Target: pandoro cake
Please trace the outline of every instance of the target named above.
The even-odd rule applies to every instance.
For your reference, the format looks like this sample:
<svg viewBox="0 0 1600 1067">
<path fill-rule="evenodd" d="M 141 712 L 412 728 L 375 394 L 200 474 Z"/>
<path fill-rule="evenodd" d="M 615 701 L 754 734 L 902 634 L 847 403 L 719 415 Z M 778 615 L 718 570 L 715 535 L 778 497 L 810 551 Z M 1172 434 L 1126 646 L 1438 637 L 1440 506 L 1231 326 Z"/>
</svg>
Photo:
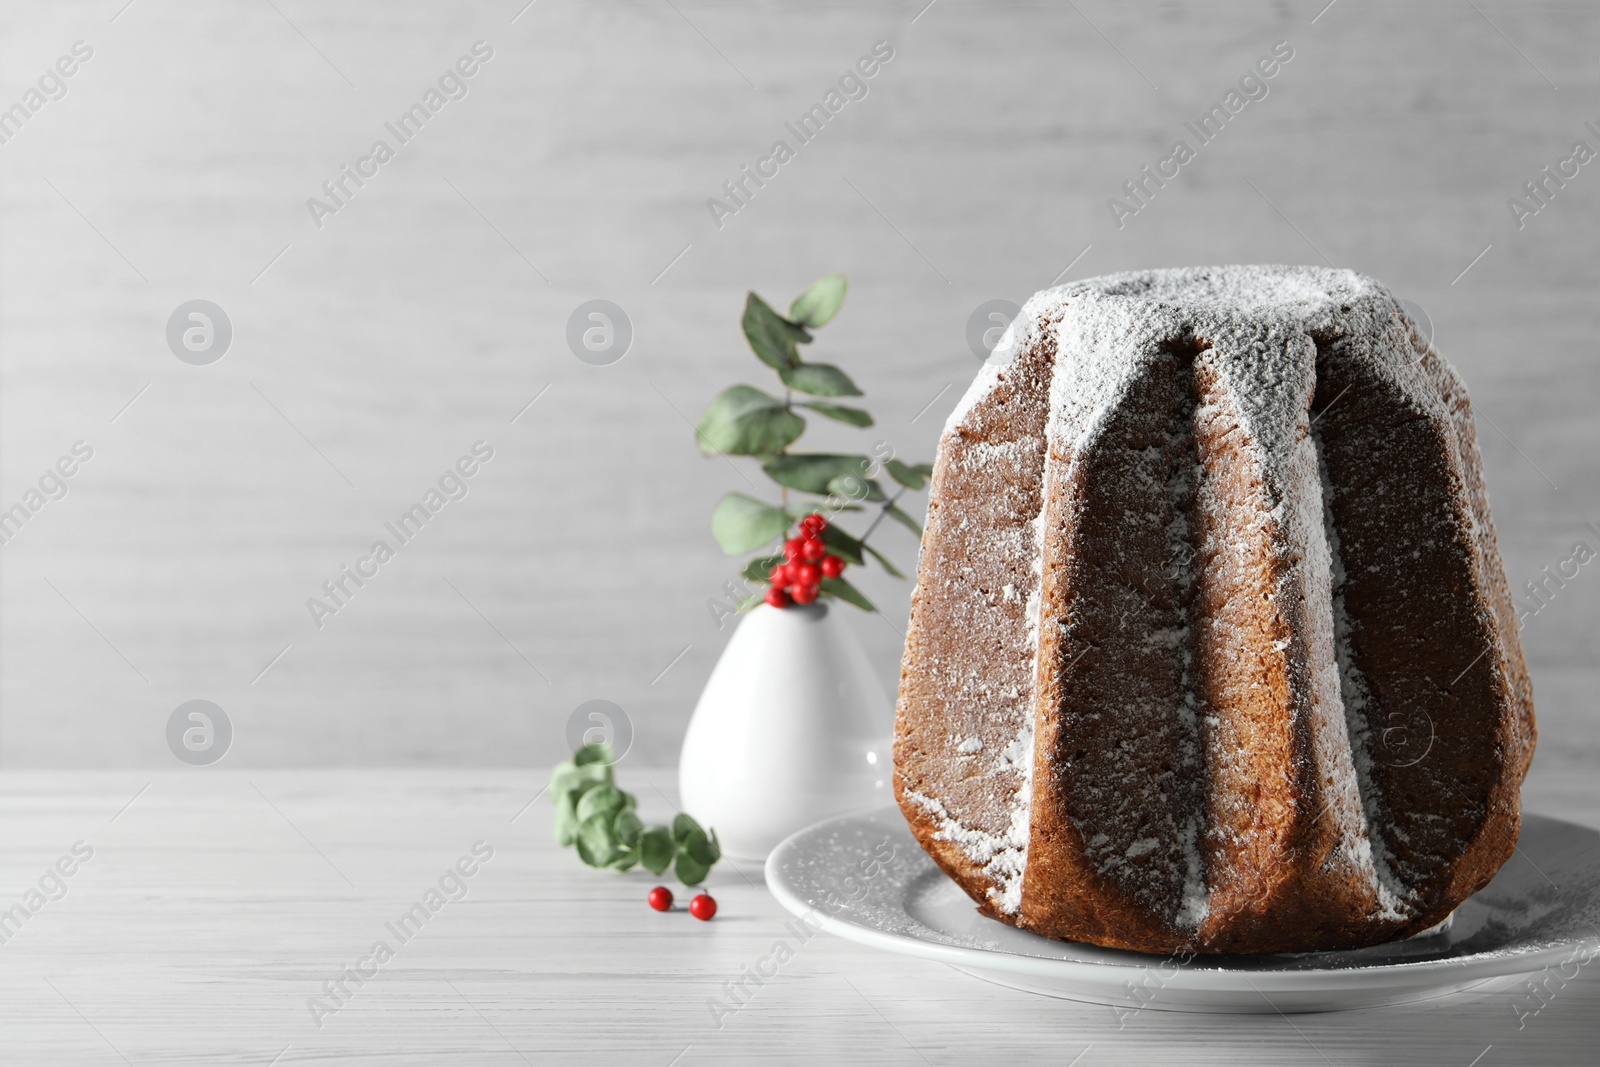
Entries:
<svg viewBox="0 0 1600 1067">
<path fill-rule="evenodd" d="M 1471 409 L 1462 382 L 1382 285 L 1348 270 L 1239 266 L 1124 273 L 1055 287 L 1031 297 L 947 423 L 939 447 L 904 656 L 896 722 L 894 793 L 919 842 L 987 915 L 1048 937 L 1147 952 L 1254 953 L 1349 948 L 1409 937 L 1442 921 L 1510 858 L 1520 827 L 1519 791 L 1536 741 L 1531 690 L 1485 492 Z"/>
</svg>

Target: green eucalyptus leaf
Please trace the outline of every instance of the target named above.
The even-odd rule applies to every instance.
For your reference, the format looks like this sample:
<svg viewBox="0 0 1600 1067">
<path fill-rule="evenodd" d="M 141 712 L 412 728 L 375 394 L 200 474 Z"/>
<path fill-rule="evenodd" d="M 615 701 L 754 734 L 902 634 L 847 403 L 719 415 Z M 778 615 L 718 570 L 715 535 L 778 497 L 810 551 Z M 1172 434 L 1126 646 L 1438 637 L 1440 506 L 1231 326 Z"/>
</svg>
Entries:
<svg viewBox="0 0 1600 1067">
<path fill-rule="evenodd" d="M 715 862 L 709 837 L 703 832 L 693 832 L 679 846 L 681 851 L 687 854 L 697 862 L 703 864 L 709 869 Z"/>
<path fill-rule="evenodd" d="M 850 564 L 860 566 L 864 564 L 863 550 L 864 546 L 862 542 L 837 527 L 830 525 L 821 532 L 821 539 L 831 552 Z"/>
<path fill-rule="evenodd" d="M 584 745 L 574 753 L 573 762 L 576 766 L 603 765 L 608 767 L 615 762 L 613 751 L 608 743 L 602 742 L 597 742 Z"/>
<path fill-rule="evenodd" d="M 610 820 L 627 806 L 624 794 L 612 784 L 602 783 L 584 792 L 578 799 L 576 806 L 576 816 L 580 823 L 586 823 L 594 816 L 605 815 L 609 829 Z"/>
<path fill-rule="evenodd" d="M 593 763 L 577 764 L 572 759 L 559 764 L 551 773 L 550 791 L 557 796 L 566 792 L 581 792 L 597 784 L 611 782 L 613 772 L 609 763 Z"/>
<path fill-rule="evenodd" d="M 624 872 L 631 869 L 639 863 L 640 859 L 639 855 L 636 851 L 628 850 L 616 856 L 607 866 L 619 872 Z"/>
<path fill-rule="evenodd" d="M 811 401 L 798 404 L 830 418 L 857 427 L 869 427 L 875 424 L 869 412 L 858 408 L 815 401 Z"/>
<path fill-rule="evenodd" d="M 799 362 L 796 345 L 810 342 L 811 338 L 804 328 L 783 318 L 753 291 L 748 294 L 742 320 L 743 332 L 752 350 L 764 363 L 780 371 L 793 366 Z"/>
<path fill-rule="evenodd" d="M 920 467 L 926 465 L 912 466 L 895 459 L 891 458 L 884 462 L 884 466 L 894 480 L 901 485 L 913 490 L 922 488 L 927 482 L 931 474 L 931 467 L 926 475 Z"/>
<path fill-rule="evenodd" d="M 575 809 L 578 791 L 573 790 L 560 792 L 555 798 L 554 832 L 558 844 L 565 847 L 573 844 L 576 840 L 579 824 Z"/>
<path fill-rule="evenodd" d="M 806 426 L 804 419 L 787 408 L 784 402 L 752 386 L 740 384 L 731 387 L 717 396 L 703 414 L 697 429 L 697 441 L 703 454 L 759 455 L 779 452 L 800 437 Z"/>
<path fill-rule="evenodd" d="M 603 867 L 615 860 L 619 853 L 611 827 L 611 819 L 606 813 L 599 813 L 581 822 L 575 843 L 580 857 L 585 864 L 596 867 Z"/>
<path fill-rule="evenodd" d="M 632 808 L 625 808 L 613 817 L 612 828 L 613 836 L 620 846 L 630 850 L 637 848 L 639 839 L 643 829 L 643 823 Z"/>
<path fill-rule="evenodd" d="M 890 560 L 868 545 L 863 544 L 864 550 L 869 554 L 892 576 L 896 578 L 904 579 L 905 575 L 898 570 L 891 562 Z"/>
<path fill-rule="evenodd" d="M 829 484 L 829 492 L 832 496 L 871 502 L 880 502 L 887 499 L 882 487 L 876 480 L 853 474 L 847 474 L 832 479 Z"/>
<path fill-rule="evenodd" d="M 863 478 L 866 470 L 870 469 L 870 461 L 863 456 L 819 453 L 796 453 L 773 457 L 763 464 L 765 472 L 782 486 L 820 495 L 828 495 L 833 479 L 845 476 Z"/>
<path fill-rule="evenodd" d="M 719 839 L 714 828 L 708 831 L 709 835 L 710 851 L 710 862 L 713 864 L 722 858 L 722 852 Z"/>
<path fill-rule="evenodd" d="M 768 582 L 770 578 L 770 573 L 772 569 L 787 562 L 781 553 L 773 555 L 757 557 L 748 562 L 740 575 L 747 581 Z"/>
<path fill-rule="evenodd" d="M 787 387 L 794 391 L 816 396 L 830 397 L 863 395 L 848 376 L 836 366 L 823 363 L 798 363 L 790 366 L 779 368 L 779 376 Z"/>
<path fill-rule="evenodd" d="M 726 554 L 739 555 L 765 545 L 786 533 L 790 525 L 790 519 L 783 509 L 775 507 L 735 491 L 724 496 L 713 513 L 711 527 L 713 535 Z"/>
<path fill-rule="evenodd" d="M 923 532 L 921 525 L 913 518 L 894 504 L 890 504 L 886 508 L 888 515 L 907 528 L 920 539 Z"/>
<path fill-rule="evenodd" d="M 792 303 L 789 318 L 802 326 L 813 328 L 825 325 L 835 317 L 845 298 L 847 290 L 847 281 L 844 274 L 834 273 L 825 276 L 813 283 Z"/>
<path fill-rule="evenodd" d="M 554 829 L 557 842 L 565 847 L 575 841 L 579 822 L 576 807 L 583 793 L 603 785 L 609 785 L 612 772 L 609 764 L 593 764 L 579 765 L 569 759 L 556 767 L 552 774 L 550 789 L 555 810 Z"/>
<path fill-rule="evenodd" d="M 863 610 L 871 612 L 876 610 L 873 604 L 852 585 L 846 580 L 842 578 L 823 578 L 820 584 L 821 593 L 832 595 L 853 605 Z"/>
<path fill-rule="evenodd" d="M 710 869 L 710 865 L 697 860 L 686 852 L 678 851 L 675 858 L 675 874 L 679 881 L 689 886 L 693 886 L 703 882 Z"/>
<path fill-rule="evenodd" d="M 656 874 L 661 874 L 672 864 L 676 850 L 675 844 L 670 830 L 663 826 L 653 826 L 642 831 L 639 839 L 638 850 L 642 865 Z"/>
<path fill-rule="evenodd" d="M 672 836 L 675 843 L 679 845 L 692 833 L 704 833 L 703 829 L 697 821 L 685 813 L 680 812 L 675 816 L 672 826 Z"/>
</svg>

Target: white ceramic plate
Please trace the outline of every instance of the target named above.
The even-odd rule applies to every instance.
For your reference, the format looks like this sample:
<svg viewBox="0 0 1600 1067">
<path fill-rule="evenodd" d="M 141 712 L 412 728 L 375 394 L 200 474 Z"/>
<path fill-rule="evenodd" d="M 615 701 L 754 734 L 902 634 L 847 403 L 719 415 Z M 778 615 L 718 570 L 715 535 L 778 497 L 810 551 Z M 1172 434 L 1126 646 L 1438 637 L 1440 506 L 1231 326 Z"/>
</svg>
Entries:
<svg viewBox="0 0 1600 1067">
<path fill-rule="evenodd" d="M 831 818 L 794 834 L 769 855 L 766 882 L 783 907 L 820 929 L 873 947 L 944 962 L 987 981 L 1040 994 L 1112 1006 L 1120 1012 L 1146 1009 L 1238 1013 L 1339 1010 L 1430 999 L 1489 983 L 1502 984 L 1546 967 L 1570 972 L 1600 952 L 1600 832 L 1546 817 L 1526 814 L 1517 852 L 1489 886 L 1463 904 L 1441 931 L 1393 944 L 1352 951 L 1254 956 L 1194 956 L 1184 960 L 1048 940 L 985 917 L 921 849 L 895 807 Z"/>
</svg>

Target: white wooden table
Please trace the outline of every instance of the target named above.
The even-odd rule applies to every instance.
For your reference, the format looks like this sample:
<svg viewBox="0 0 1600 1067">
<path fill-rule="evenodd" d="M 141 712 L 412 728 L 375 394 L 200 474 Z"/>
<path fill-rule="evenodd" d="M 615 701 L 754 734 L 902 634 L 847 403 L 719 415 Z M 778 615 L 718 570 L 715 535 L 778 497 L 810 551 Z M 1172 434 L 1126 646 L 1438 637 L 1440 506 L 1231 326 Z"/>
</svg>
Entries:
<svg viewBox="0 0 1600 1067">
<path fill-rule="evenodd" d="M 1421 1006 L 1325 1015 L 1204 1016 L 1145 1011 L 1120 1020 L 1110 1009 L 1032 996 L 986 984 L 938 964 L 884 954 L 818 934 L 743 1006 L 716 1025 L 707 1004 L 782 939 L 797 942 L 757 871 L 720 865 L 710 883 L 721 909 L 711 924 L 645 906 L 652 875 L 591 872 L 551 840 L 543 771 L 227 770 L 180 772 L 9 773 L 0 780 L 0 914 L 38 885 L 48 870 L 80 840 L 94 853 L 13 933 L 0 949 L 0 1062 L 11 1064 L 289 1064 L 319 1062 L 431 1064 L 969 1063 L 1148 1064 L 1178 1062 L 1477 1065 L 1593 1062 L 1600 988 L 1589 969 L 1546 994 L 1550 1003 L 1519 1028 L 1512 993 L 1474 994 Z M 1526 796 L 1530 809 L 1592 823 L 1600 790 L 1589 772 L 1537 767 Z M 402 943 L 389 928 L 480 840 L 494 855 L 474 867 L 461 900 L 448 900 Z M 372 944 L 382 938 L 394 952 L 318 1026 L 307 1004 L 351 965 L 372 973 Z M 646 817 L 670 816 L 675 774 L 623 765 L 618 779 L 639 794 Z"/>
</svg>

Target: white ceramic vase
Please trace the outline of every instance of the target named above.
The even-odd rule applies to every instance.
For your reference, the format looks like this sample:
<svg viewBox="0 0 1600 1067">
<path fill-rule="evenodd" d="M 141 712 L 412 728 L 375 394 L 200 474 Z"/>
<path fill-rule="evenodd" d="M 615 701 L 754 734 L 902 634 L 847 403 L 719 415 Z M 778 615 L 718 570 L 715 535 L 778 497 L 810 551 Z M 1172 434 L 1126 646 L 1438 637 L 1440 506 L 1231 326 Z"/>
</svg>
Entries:
<svg viewBox="0 0 1600 1067">
<path fill-rule="evenodd" d="M 763 604 L 743 617 L 710 676 L 689 724 L 680 759 L 680 793 L 684 810 L 716 831 L 724 852 L 735 859 L 762 862 L 774 847 L 793 832 L 829 816 L 889 801 L 893 711 L 865 653 L 844 622 L 842 607 L 816 603 L 779 609 Z"/>
</svg>

